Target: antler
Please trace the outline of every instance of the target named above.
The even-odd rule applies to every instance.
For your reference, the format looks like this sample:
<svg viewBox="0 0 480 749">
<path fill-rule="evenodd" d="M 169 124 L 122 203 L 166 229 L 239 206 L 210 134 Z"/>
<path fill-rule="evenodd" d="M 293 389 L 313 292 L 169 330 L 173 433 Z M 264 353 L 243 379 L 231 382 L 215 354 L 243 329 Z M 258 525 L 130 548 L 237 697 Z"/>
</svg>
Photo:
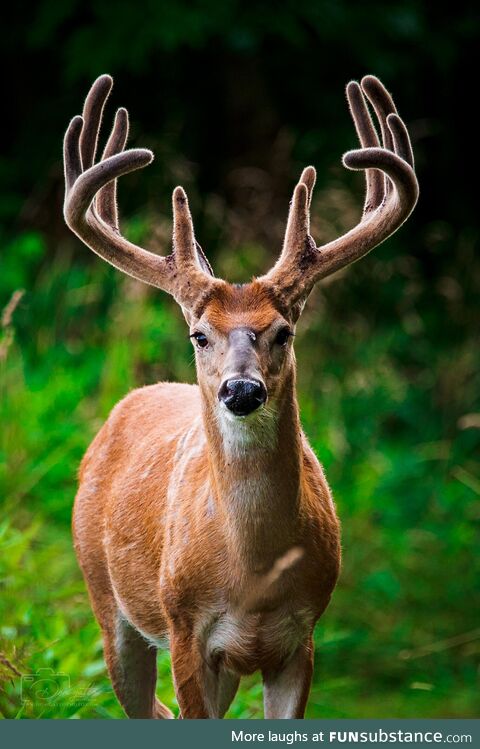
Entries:
<svg viewBox="0 0 480 749">
<path fill-rule="evenodd" d="M 362 257 L 394 233 L 404 222 L 415 207 L 419 192 L 410 140 L 406 127 L 398 115 L 392 98 L 380 81 L 375 76 L 365 76 L 360 85 L 354 81 L 349 83 L 346 91 L 350 109 L 361 145 L 360 149 L 347 152 L 343 157 L 343 164 L 351 170 L 366 170 L 366 196 L 362 218 L 358 225 L 341 237 L 321 247 L 317 247 L 310 234 L 309 208 L 316 175 L 314 167 L 307 167 L 303 172 L 293 194 L 282 252 L 276 264 L 263 279 L 273 284 L 286 303 L 290 305 L 305 299 L 316 282 Z M 382 141 L 381 145 L 366 104 L 365 95 L 370 102 L 380 123 Z"/>
<path fill-rule="evenodd" d="M 86 99 L 82 116 L 74 116 L 67 130 L 64 141 L 65 195 L 64 214 L 67 225 L 88 247 L 117 268 L 137 279 L 162 289 L 173 295 L 182 306 L 190 308 L 202 293 L 208 291 L 214 281 L 209 263 L 195 239 L 192 221 L 185 192 L 180 186 L 175 189 L 173 195 L 174 230 L 173 235 L 173 253 L 163 258 L 134 244 L 120 235 L 116 199 L 116 187 L 118 177 L 145 166 L 153 160 L 153 153 L 146 149 L 124 150 L 129 130 L 128 113 L 123 107 L 117 111 L 113 127 L 102 157 L 98 163 L 94 164 L 99 130 L 104 106 L 113 85 L 111 76 L 103 75 L 95 81 Z"/>
</svg>

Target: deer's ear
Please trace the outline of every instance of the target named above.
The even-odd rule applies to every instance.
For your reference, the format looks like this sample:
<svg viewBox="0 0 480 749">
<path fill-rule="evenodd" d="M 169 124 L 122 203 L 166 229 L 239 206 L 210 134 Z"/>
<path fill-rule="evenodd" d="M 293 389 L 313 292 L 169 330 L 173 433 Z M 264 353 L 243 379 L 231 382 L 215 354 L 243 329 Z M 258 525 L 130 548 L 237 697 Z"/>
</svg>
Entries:
<svg viewBox="0 0 480 749">
<path fill-rule="evenodd" d="M 212 268 L 203 250 L 197 240 L 195 238 L 196 253 L 198 262 L 201 268 L 207 275 L 214 276 Z"/>
<path fill-rule="evenodd" d="M 186 322 L 189 327 L 190 328 L 193 319 L 191 311 L 189 310 L 185 307 L 181 305 L 180 306 L 183 315 Z"/>
<path fill-rule="evenodd" d="M 214 278 L 213 270 L 203 250 L 197 240 L 195 239 L 196 258 L 199 266 L 204 273 Z M 190 327 L 192 323 L 192 314 L 187 307 L 180 305 L 183 315 L 186 321 L 188 326 Z"/>
<path fill-rule="evenodd" d="M 306 303 L 309 294 L 305 294 L 302 298 L 295 302 L 291 308 L 291 317 L 294 324 L 297 322 L 302 313 Z"/>
</svg>

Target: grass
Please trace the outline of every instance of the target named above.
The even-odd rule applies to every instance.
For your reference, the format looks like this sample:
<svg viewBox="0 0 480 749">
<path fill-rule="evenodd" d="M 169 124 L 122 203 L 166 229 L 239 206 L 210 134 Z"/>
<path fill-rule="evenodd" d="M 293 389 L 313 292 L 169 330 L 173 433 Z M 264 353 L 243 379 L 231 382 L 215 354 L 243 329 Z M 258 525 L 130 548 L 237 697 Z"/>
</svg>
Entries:
<svg viewBox="0 0 480 749">
<path fill-rule="evenodd" d="M 479 612 L 478 525 L 480 517 L 480 478 L 475 457 L 479 442 L 477 351 L 472 330 L 463 325 L 465 309 L 439 322 L 427 287 L 411 292 L 411 267 L 403 274 L 393 252 L 365 270 L 347 275 L 316 294 L 309 304 L 296 340 L 303 425 L 328 474 L 343 525 L 344 566 L 339 585 L 316 633 L 316 669 L 307 717 L 478 717 Z M 125 278 L 97 261 L 74 256 L 71 247 L 58 247 L 52 259 L 37 235 L 24 235 L 7 247 L 2 286 L 5 304 L 17 288 L 26 292 L 4 319 L 0 351 L 0 381 L 3 460 L 0 465 L 2 520 L 0 527 L 0 714 L 7 718 L 123 718 L 106 674 L 100 636 L 72 550 L 69 526 L 77 466 L 87 445 L 115 402 L 133 387 L 161 379 L 195 380 L 191 352 L 182 317 L 169 299 Z M 262 717 L 259 677 L 245 680 L 228 717 Z M 167 653 L 159 656 L 159 694 L 168 705 L 176 708 Z M 24 677 L 38 672 L 50 668 L 67 687 L 59 697 Z M 378 279 L 391 268 L 386 282 Z"/>
</svg>

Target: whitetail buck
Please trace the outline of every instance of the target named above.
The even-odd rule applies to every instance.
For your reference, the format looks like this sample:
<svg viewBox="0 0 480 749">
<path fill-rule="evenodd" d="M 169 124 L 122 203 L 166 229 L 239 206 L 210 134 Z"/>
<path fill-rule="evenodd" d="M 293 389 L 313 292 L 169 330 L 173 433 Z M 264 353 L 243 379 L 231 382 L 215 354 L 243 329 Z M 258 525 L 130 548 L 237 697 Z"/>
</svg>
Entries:
<svg viewBox="0 0 480 749">
<path fill-rule="evenodd" d="M 360 258 L 398 229 L 413 210 L 419 194 L 409 136 L 388 92 L 375 76 L 347 84 L 347 96 L 361 147 L 343 155 L 345 167 L 366 171 L 366 202 L 360 223 L 342 237 L 318 248 L 309 233 L 309 209 L 316 175 L 313 167 L 305 168 L 293 194 L 283 248 L 278 261 L 268 273 L 244 285 L 232 285 L 215 277 L 195 237 L 185 191 L 179 186 L 173 192 L 173 252 L 164 258 L 130 243 L 119 231 L 116 202 L 116 178 L 150 163 L 154 155 L 143 149 L 124 150 L 128 128 L 127 111 L 119 109 L 101 161 L 95 164 L 98 130 L 113 79 L 104 75 L 95 82 L 85 102 L 84 113 L 72 120 L 65 136 L 65 216 L 68 226 L 96 253 L 122 271 L 171 294 L 182 308 L 195 350 L 198 386 L 162 383 L 135 390 L 116 406 L 90 447 L 82 463 L 74 513 L 75 546 L 104 639 L 105 656 L 114 689 L 128 717 L 170 718 L 173 713 L 155 697 L 157 648 L 169 641 L 176 694 L 182 718 L 222 718 L 232 701 L 242 675 L 262 671 L 266 718 L 303 718 L 312 675 L 314 625 L 326 607 L 336 582 L 340 563 L 339 525 L 325 476 L 301 428 L 295 389 L 296 367 L 292 344 L 295 325 L 315 282 Z M 364 99 L 368 98 L 380 123 L 381 144 Z"/>
</svg>

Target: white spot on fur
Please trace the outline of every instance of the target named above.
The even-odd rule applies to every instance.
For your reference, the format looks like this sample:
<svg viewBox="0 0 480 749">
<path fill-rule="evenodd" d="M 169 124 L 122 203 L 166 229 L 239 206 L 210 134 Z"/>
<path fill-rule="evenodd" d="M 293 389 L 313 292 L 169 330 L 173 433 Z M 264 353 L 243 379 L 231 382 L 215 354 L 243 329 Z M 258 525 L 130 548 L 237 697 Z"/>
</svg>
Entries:
<svg viewBox="0 0 480 749">
<path fill-rule="evenodd" d="M 249 587 L 241 603 L 242 608 L 245 610 L 252 608 L 264 595 L 268 593 L 272 586 L 280 579 L 284 572 L 292 568 L 304 555 L 304 548 L 297 546 L 293 546 L 284 554 L 278 558 L 267 573 L 258 576 L 257 580 Z"/>
</svg>

